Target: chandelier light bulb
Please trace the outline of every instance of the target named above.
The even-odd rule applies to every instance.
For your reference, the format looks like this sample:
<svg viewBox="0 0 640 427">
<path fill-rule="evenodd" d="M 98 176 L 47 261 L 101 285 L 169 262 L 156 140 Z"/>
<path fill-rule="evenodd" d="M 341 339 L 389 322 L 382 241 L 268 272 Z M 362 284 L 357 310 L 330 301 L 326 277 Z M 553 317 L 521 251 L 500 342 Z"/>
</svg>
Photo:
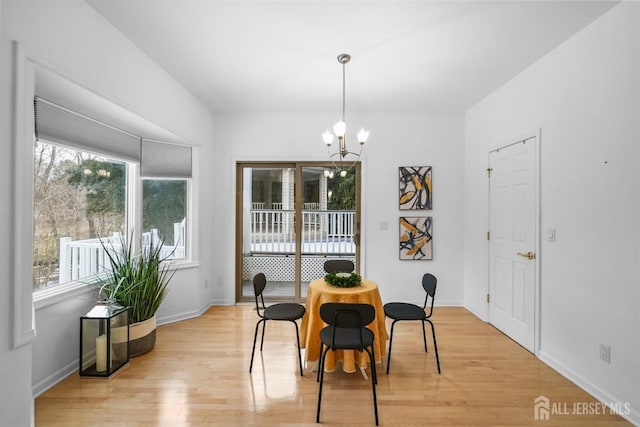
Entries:
<svg viewBox="0 0 640 427">
<path fill-rule="evenodd" d="M 334 125 L 333 128 L 335 135 L 339 138 L 344 138 L 346 131 L 346 124 L 345 122 L 341 120 Z"/>
<path fill-rule="evenodd" d="M 344 176 L 345 178 L 347 174 L 347 170 L 341 170 L 340 172 L 340 176 L 344 178 Z"/>
<path fill-rule="evenodd" d="M 369 131 L 364 130 L 364 128 L 360 128 L 362 129 L 357 133 L 357 138 L 359 143 L 362 145 L 366 142 L 369 136 Z"/>
<path fill-rule="evenodd" d="M 326 146 L 331 146 L 334 137 L 327 129 L 322 135 L 323 140 Z"/>
</svg>

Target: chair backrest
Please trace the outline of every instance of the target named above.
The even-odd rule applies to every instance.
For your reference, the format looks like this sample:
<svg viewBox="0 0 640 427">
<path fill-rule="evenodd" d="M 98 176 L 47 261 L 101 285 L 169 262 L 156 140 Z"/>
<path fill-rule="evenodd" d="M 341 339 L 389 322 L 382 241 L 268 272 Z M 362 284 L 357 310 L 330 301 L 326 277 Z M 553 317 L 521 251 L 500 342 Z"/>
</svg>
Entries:
<svg viewBox="0 0 640 427">
<path fill-rule="evenodd" d="M 262 294 L 266 286 L 266 277 L 264 273 L 257 273 L 253 278 L 253 283 L 256 305 L 256 309 L 259 316 L 261 316 L 260 310 L 265 308 L 264 299 Z M 260 307 L 259 300 L 261 301 L 262 307 Z"/>
<path fill-rule="evenodd" d="M 371 304 L 357 303 L 323 303 L 320 308 L 320 315 L 323 321 L 329 325 L 341 328 L 361 328 L 371 323 L 375 318 L 375 309 Z"/>
<path fill-rule="evenodd" d="M 422 282 L 422 286 L 426 292 L 425 299 L 424 308 L 425 310 L 430 296 L 431 298 L 430 309 L 428 313 L 427 312 L 427 317 L 431 316 L 433 309 L 434 302 L 437 282 L 437 278 L 433 275 L 429 273 L 423 274 Z"/>
<path fill-rule="evenodd" d="M 344 259 L 335 259 L 333 260 L 329 260 L 324 262 L 324 268 L 325 272 L 329 273 L 336 272 L 345 272 L 350 273 L 354 271 L 355 267 L 353 261 Z"/>
<path fill-rule="evenodd" d="M 370 324 L 375 318 L 375 309 L 371 304 L 349 303 L 323 303 L 320 308 L 320 315 L 323 321 L 332 327 L 332 335 L 331 342 L 329 346 L 332 350 L 343 348 L 355 348 L 352 346 L 357 346 L 359 351 L 363 351 L 365 347 L 364 331 L 366 325 Z M 358 332 L 358 340 L 353 342 L 345 343 L 336 345 L 336 331 L 343 328 L 346 329 L 356 329 Z"/>
<path fill-rule="evenodd" d="M 266 286 L 266 277 L 264 273 L 257 273 L 253 278 L 254 293 L 256 297 L 260 296 L 265 288 Z"/>
</svg>

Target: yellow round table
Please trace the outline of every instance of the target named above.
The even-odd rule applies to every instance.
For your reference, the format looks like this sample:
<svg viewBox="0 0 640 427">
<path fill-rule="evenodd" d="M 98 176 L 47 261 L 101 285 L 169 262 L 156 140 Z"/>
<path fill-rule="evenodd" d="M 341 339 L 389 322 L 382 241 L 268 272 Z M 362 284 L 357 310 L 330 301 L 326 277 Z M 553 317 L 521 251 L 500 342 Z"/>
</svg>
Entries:
<svg viewBox="0 0 640 427">
<path fill-rule="evenodd" d="M 349 288 L 340 288 L 329 285 L 322 278 L 310 282 L 306 299 L 306 312 L 301 322 L 301 333 L 302 347 L 306 349 L 306 359 L 307 365 L 317 363 L 320 356 L 320 341 L 319 334 L 321 329 L 327 326 L 322 320 L 319 313 L 321 305 L 328 302 L 357 303 L 364 303 L 371 304 L 376 310 L 376 319 L 367 326 L 375 335 L 374 346 L 374 355 L 376 363 L 381 363 L 383 358 L 386 354 L 386 341 L 388 337 L 385 324 L 385 317 L 382 303 L 376 283 L 363 278 L 360 286 Z M 356 363 L 361 370 L 367 367 L 369 359 L 367 353 L 354 350 L 338 350 L 328 352 L 325 361 L 325 371 L 334 371 L 337 361 L 341 361 L 343 371 L 351 373 L 356 371 Z"/>
</svg>

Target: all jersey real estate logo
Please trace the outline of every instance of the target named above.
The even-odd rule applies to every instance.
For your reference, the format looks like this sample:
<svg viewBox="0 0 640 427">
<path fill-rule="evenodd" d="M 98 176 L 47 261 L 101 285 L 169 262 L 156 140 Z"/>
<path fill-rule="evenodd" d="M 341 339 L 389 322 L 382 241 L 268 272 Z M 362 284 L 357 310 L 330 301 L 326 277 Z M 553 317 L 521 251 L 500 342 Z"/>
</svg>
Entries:
<svg viewBox="0 0 640 427">
<path fill-rule="evenodd" d="M 534 420 L 549 420 L 549 404 L 550 402 L 548 398 L 542 395 L 541 395 L 534 399 Z"/>
<path fill-rule="evenodd" d="M 548 397 L 541 395 L 534 399 L 534 420 L 541 421 L 545 421 L 549 420 L 551 416 L 572 415 L 629 415 L 631 411 L 631 405 L 627 402 L 612 402 L 608 403 L 600 402 L 551 402 Z"/>
</svg>

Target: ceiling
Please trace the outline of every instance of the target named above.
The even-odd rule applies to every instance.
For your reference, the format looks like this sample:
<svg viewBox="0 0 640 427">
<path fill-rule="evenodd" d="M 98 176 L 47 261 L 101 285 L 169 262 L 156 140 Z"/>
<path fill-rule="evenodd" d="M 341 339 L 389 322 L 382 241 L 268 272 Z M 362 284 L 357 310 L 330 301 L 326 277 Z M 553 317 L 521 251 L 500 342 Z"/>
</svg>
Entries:
<svg viewBox="0 0 640 427">
<path fill-rule="evenodd" d="M 339 111 L 341 107 L 342 69 L 336 58 L 339 53 L 349 53 L 353 57 L 346 67 L 346 111 L 418 111 L 463 112 L 508 81 L 617 3 L 613 1 L 371 1 L 241 0 L 86 0 L 91 6 L 205 104 L 213 113 L 236 112 L 320 112 Z"/>
</svg>

